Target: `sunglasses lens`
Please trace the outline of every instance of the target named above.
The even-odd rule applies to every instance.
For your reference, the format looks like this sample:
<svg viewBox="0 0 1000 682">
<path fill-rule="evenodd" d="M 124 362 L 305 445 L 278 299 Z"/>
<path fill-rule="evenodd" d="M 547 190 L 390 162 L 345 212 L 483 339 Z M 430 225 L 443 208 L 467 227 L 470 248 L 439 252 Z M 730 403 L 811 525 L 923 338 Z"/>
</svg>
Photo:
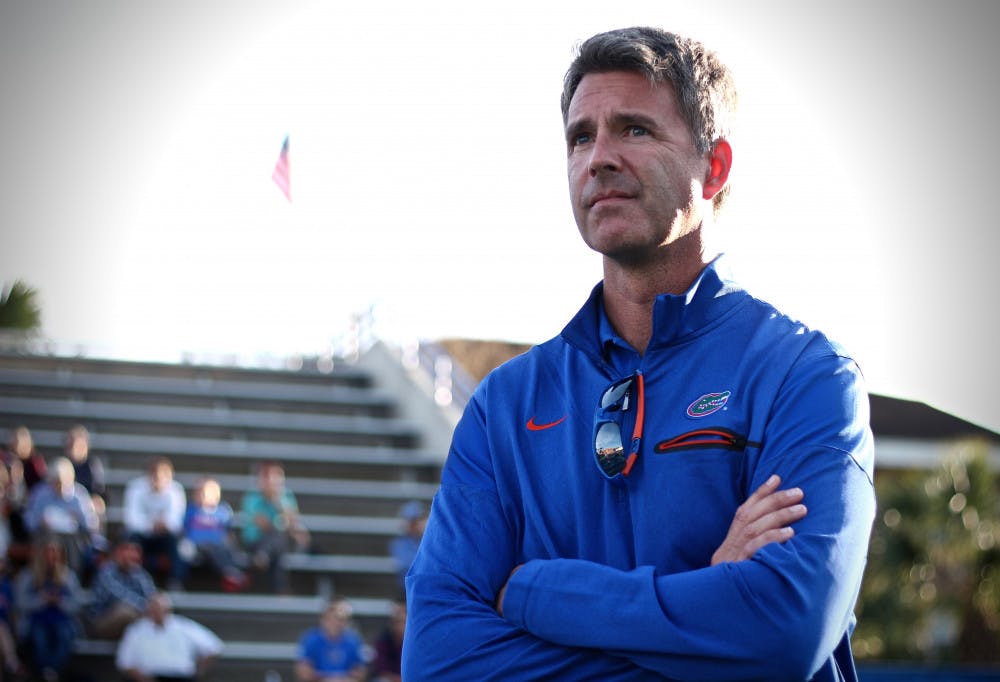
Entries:
<svg viewBox="0 0 1000 682">
<path fill-rule="evenodd" d="M 597 462 L 605 476 L 613 478 L 621 474 L 628 476 L 638 455 L 639 440 L 641 436 L 644 408 L 643 375 L 638 371 L 632 375 L 614 383 L 602 393 L 595 412 L 594 429 L 594 450 Z M 627 443 L 623 437 L 623 429 L 633 426 L 631 439 Z M 632 449 L 626 455 L 626 445 Z M 632 410 L 635 414 L 634 419 L 630 419 Z M 633 405 L 633 393 L 636 397 Z"/>
<path fill-rule="evenodd" d="M 613 476 L 621 472 L 625 463 L 623 442 L 620 427 L 614 422 L 604 422 L 598 428 L 595 438 L 595 452 L 599 464 L 607 476 Z"/>
<path fill-rule="evenodd" d="M 606 390 L 602 397 L 600 405 L 601 409 L 612 411 L 620 409 L 624 410 L 628 410 L 628 394 L 634 380 L 630 377 L 615 384 Z"/>
</svg>

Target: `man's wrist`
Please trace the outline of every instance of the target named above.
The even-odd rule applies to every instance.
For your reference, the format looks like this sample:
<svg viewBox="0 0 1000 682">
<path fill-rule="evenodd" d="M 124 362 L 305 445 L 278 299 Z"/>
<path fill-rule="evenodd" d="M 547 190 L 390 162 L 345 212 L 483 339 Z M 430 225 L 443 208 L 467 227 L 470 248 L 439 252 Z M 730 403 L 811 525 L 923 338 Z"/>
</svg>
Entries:
<svg viewBox="0 0 1000 682">
<path fill-rule="evenodd" d="M 510 594 L 510 587 L 515 575 L 523 569 L 526 564 L 522 564 L 515 566 L 512 570 L 505 583 L 498 594 L 496 605 L 496 610 L 501 617 L 506 617 L 505 613 L 509 613 L 512 606 L 516 611 L 517 605 L 517 598 L 515 595 L 513 603 L 509 598 Z M 515 585 L 515 594 L 518 591 Z"/>
</svg>

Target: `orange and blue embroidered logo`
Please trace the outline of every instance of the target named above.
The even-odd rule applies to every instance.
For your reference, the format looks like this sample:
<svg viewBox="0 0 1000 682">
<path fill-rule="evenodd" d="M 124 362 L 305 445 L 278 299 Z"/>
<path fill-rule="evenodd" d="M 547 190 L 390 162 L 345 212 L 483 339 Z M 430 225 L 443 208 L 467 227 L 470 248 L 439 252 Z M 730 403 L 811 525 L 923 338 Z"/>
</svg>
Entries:
<svg viewBox="0 0 1000 682">
<path fill-rule="evenodd" d="M 697 399 L 689 405 L 686 412 L 688 416 L 695 418 L 699 418 L 707 416 L 716 412 L 724 407 L 728 401 L 731 395 L 731 391 L 724 391 L 705 394 Z"/>
</svg>

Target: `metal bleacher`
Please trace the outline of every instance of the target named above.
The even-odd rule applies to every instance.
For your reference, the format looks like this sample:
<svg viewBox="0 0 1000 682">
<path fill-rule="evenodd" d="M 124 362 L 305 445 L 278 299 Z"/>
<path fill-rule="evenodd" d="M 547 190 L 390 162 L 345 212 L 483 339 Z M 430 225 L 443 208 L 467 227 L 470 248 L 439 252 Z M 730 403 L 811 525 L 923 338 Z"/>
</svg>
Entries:
<svg viewBox="0 0 1000 682">
<path fill-rule="evenodd" d="M 264 577 L 259 575 L 246 593 L 228 594 L 218 591 L 217 580 L 195 568 L 184 590 L 171 593 L 177 611 L 207 625 L 227 643 L 210 679 L 224 681 L 262 680 L 270 670 L 291 681 L 295 644 L 302 631 L 315 624 L 324 601 L 335 594 L 353 602 L 357 629 L 369 640 L 385 625 L 393 598 L 398 595 L 395 568 L 387 553 L 390 540 L 399 532 L 398 509 L 411 499 L 428 503 L 435 492 L 451 424 L 426 393 L 418 389 L 390 350 L 378 344 L 356 362 L 335 364 L 331 371 L 258 369 L 202 364 L 164 364 L 0 352 L 0 430 L 27 425 L 39 449 L 49 458 L 61 454 L 64 434 L 73 424 L 83 424 L 91 433 L 91 455 L 101 459 L 107 471 L 109 535 L 120 529 L 124 484 L 142 474 L 149 459 L 163 454 L 173 461 L 176 479 L 189 491 L 199 477 L 208 473 L 219 479 L 225 500 L 238 511 L 243 494 L 255 486 L 255 465 L 263 460 L 280 460 L 315 544 L 310 552 L 287 555 L 293 595 L 269 595 Z M 113 679 L 113 642 L 81 639 L 73 663 L 96 680 Z"/>
</svg>

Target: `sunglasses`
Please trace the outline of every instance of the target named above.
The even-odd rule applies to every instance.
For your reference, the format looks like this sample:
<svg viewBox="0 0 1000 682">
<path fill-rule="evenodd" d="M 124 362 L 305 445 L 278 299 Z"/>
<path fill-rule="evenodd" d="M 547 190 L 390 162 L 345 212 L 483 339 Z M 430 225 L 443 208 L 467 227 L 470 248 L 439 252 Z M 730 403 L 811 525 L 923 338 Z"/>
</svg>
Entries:
<svg viewBox="0 0 1000 682">
<path fill-rule="evenodd" d="M 602 472 L 610 478 L 620 474 L 628 476 L 637 458 L 644 418 L 644 390 L 643 375 L 638 370 L 636 373 L 613 383 L 603 392 L 595 413 L 594 440 L 594 449 L 597 462 Z M 627 412 L 635 409 L 635 420 L 628 454 L 626 455 L 626 444 L 622 432 Z"/>
</svg>

